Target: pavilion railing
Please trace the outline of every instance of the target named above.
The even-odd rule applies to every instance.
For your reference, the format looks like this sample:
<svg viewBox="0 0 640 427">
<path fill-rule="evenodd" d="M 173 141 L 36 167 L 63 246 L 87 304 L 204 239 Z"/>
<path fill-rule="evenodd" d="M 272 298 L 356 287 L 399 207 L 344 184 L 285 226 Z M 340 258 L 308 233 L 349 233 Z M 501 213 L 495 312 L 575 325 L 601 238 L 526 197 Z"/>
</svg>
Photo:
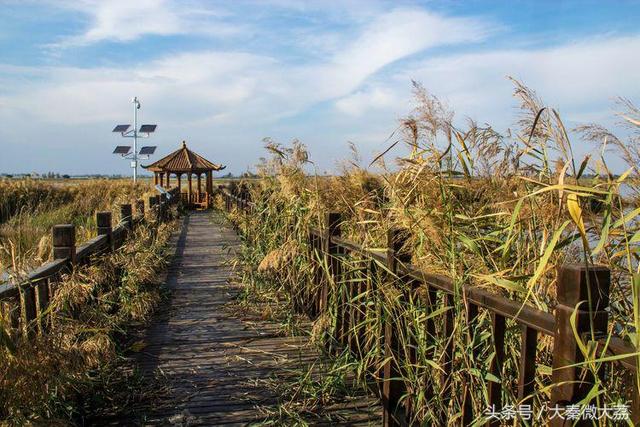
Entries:
<svg viewBox="0 0 640 427">
<path fill-rule="evenodd" d="M 200 205 L 205 206 L 203 205 L 210 206 L 211 195 L 207 192 L 194 192 L 190 194 L 187 192 L 183 192 L 179 195 L 183 203 L 188 206 Z"/>
</svg>

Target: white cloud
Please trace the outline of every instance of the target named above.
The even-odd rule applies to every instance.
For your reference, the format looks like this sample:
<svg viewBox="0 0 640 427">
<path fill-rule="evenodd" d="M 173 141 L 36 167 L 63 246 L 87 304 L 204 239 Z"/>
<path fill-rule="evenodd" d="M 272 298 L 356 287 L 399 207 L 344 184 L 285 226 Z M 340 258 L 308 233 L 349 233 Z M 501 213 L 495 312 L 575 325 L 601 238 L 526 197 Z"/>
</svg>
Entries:
<svg viewBox="0 0 640 427">
<path fill-rule="evenodd" d="M 250 54 L 217 52 L 201 52 L 184 54 L 165 58 L 130 69 L 109 68 L 87 69 L 60 67 L 53 67 L 38 70 L 45 77 L 41 83 L 26 81 L 17 87 L 14 80 L 13 94 L 4 97 L 11 100 L 12 109 L 29 116 L 34 120 L 71 125 L 79 123 L 93 123 L 116 119 L 122 115 L 122 102 L 135 94 L 159 111 L 166 112 L 168 120 L 197 120 L 237 108 L 240 104 L 250 102 L 249 98 L 257 92 L 261 70 L 270 68 L 273 63 L 271 59 Z"/>
<path fill-rule="evenodd" d="M 184 34 L 208 34 L 214 36 L 226 36 L 237 35 L 248 32 L 247 26 L 227 23 L 222 19 L 227 14 L 212 7 L 210 3 L 178 2 L 167 0 L 76 0 L 60 3 L 60 6 L 85 14 L 89 17 L 89 26 L 82 34 L 66 37 L 55 43 L 49 44 L 51 48 L 63 48 L 87 45 L 103 41 L 128 42 L 147 35 L 157 35 L 164 36 Z"/>
<path fill-rule="evenodd" d="M 362 116 L 365 112 L 369 112 L 374 109 L 390 109 L 402 104 L 397 92 L 386 87 L 374 87 L 356 92 L 340 99 L 335 104 L 337 109 L 344 113 L 355 116 Z"/>
<path fill-rule="evenodd" d="M 384 67 L 406 57 L 436 46 L 483 41 L 489 32 L 489 27 L 483 22 L 465 18 L 451 18 L 430 13 L 420 9 L 397 9 L 379 16 L 366 25 L 359 37 L 336 52 L 327 63 L 301 69 L 305 78 L 313 79 L 318 88 L 324 91 L 318 93 L 319 98 L 328 99 L 343 96 L 353 91 L 369 77 Z"/>
<path fill-rule="evenodd" d="M 640 95 L 640 88 L 634 83 L 640 59 L 634 52 L 640 51 L 640 36 L 594 39 L 547 48 L 524 50 L 500 50 L 445 56 L 427 59 L 396 75 L 395 79 L 399 90 L 411 79 L 417 79 L 437 95 L 445 97 L 452 107 L 481 120 L 504 122 L 513 118 L 513 112 L 508 109 L 515 104 L 510 97 L 512 86 L 505 76 L 513 76 L 537 91 L 540 96 L 551 106 L 557 107 L 569 119 L 577 119 L 582 114 L 597 110 L 606 115 L 613 97 L 622 95 L 634 97 Z"/>
<path fill-rule="evenodd" d="M 321 102 L 347 96 L 358 89 L 363 82 L 382 68 L 412 54 L 434 46 L 480 40 L 486 32 L 483 24 L 471 20 L 443 17 L 414 9 L 398 9 L 381 15 L 363 27 L 359 36 L 331 54 L 325 61 L 311 64 L 289 64 L 265 55 L 237 52 L 201 51 L 168 56 L 129 68 L 91 68 L 49 67 L 43 71 L 46 77 L 39 83 L 28 82 L 20 88 L 21 94 L 14 107 L 49 122 L 62 123 L 94 122 L 113 119 L 120 110 L 121 101 L 135 94 L 154 104 L 162 105 L 160 111 L 172 112 L 171 120 L 184 120 L 205 121 L 224 112 L 226 118 L 237 117 L 241 120 L 247 117 L 254 117 L 263 122 L 294 114 Z M 346 99 L 341 102 L 342 107 L 353 112 L 364 109 L 360 94 L 352 100 Z M 381 106 L 389 96 L 378 91 L 368 97 Z M 95 37 L 105 37 L 116 32 L 111 31 L 111 24 L 105 24 Z M 55 109 L 49 106 L 74 98 L 74 103 L 64 103 Z M 167 31 L 171 31 L 172 17 L 165 17 L 168 27 Z M 158 2 L 146 2 L 144 6 L 157 5 Z M 448 33 L 441 30 L 446 27 L 452 29 Z"/>
<path fill-rule="evenodd" d="M 640 51 L 640 35 L 624 37 L 595 38 L 553 47 L 530 49 L 487 50 L 483 52 L 443 55 L 417 61 L 402 62 L 400 71 L 377 77 L 364 88 L 336 101 L 336 111 L 350 115 L 341 119 L 353 129 L 358 129 L 362 137 L 351 134 L 350 139 L 380 150 L 385 148 L 371 143 L 371 126 L 381 127 L 384 122 L 388 133 L 395 128 L 397 118 L 409 112 L 407 103 L 411 98 L 411 80 L 417 80 L 457 112 L 456 119 L 461 125 L 466 116 L 488 124 L 503 132 L 514 124 L 517 118 L 517 101 L 512 97 L 513 85 L 505 76 L 513 76 L 535 90 L 547 105 L 558 109 L 565 124 L 569 129 L 583 123 L 596 122 L 617 129 L 612 100 L 616 96 L 624 96 L 639 103 L 640 89 L 636 83 L 636 71 L 640 65 L 640 58 L 630 53 Z M 574 149 L 578 158 L 594 149 L 593 145 L 581 143 L 577 135 L 572 135 Z M 381 128 L 379 142 L 387 135 Z M 618 159 L 612 159 L 614 166 Z"/>
<path fill-rule="evenodd" d="M 84 139 L 76 134 L 77 127 L 105 129 L 129 117 L 128 101 L 134 94 L 142 98 L 145 118 L 160 124 L 160 134 L 170 139 L 223 137 L 237 142 L 228 151 L 239 155 L 244 164 L 253 162 L 246 155 L 249 146 L 267 135 L 308 138 L 313 152 L 329 157 L 343 150 L 346 139 L 364 143 L 363 154 L 376 147 L 374 141 L 383 141 L 396 126 L 397 117 L 408 113 L 412 78 L 418 80 L 461 114 L 505 128 L 514 120 L 512 88 L 505 75 L 522 79 L 571 120 L 600 118 L 607 110 L 614 95 L 640 96 L 634 77 L 640 61 L 634 53 L 640 51 L 640 36 L 594 39 L 547 48 L 495 49 L 472 53 L 440 54 L 424 58 L 426 52 L 435 47 L 468 45 L 485 40 L 496 31 L 496 24 L 478 19 L 442 16 L 419 8 L 398 8 L 384 13 L 372 7 L 360 12 L 348 29 L 313 27 L 319 39 L 327 32 L 334 35 L 331 41 L 318 47 L 322 55 L 292 60 L 275 49 L 266 54 L 245 45 L 224 51 L 210 47 L 174 55 L 164 54 L 144 63 L 118 67 L 13 67 L 0 65 L 0 121 L 13 124 L 10 136 L 1 128 L 0 135 L 6 142 L 27 135 L 25 127 L 40 129 L 39 136 L 57 128 L 58 137 L 47 142 L 52 145 Z M 70 44 L 90 44 L 105 40 L 130 41 L 148 34 L 165 35 L 210 31 L 209 27 L 194 25 L 210 19 L 229 25 L 223 12 L 209 9 L 196 0 L 183 3 L 156 1 L 102 2 L 84 1 L 67 5 L 91 17 L 87 31 L 65 41 Z M 288 40 L 302 49 L 314 35 L 313 31 L 300 41 Z M 324 103 L 335 108 L 313 110 L 314 106 Z M 261 28 L 276 39 L 275 29 Z M 253 145 L 252 157 L 257 157 L 258 146 Z M 331 139 L 332 145 L 320 140 Z"/>
</svg>

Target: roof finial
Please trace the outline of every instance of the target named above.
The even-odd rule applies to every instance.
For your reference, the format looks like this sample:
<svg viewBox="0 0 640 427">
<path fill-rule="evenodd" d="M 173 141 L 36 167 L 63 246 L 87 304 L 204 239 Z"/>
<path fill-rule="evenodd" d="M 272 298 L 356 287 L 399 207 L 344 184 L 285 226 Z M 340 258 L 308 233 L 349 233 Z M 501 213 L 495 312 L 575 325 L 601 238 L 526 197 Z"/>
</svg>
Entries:
<svg viewBox="0 0 640 427">
<path fill-rule="evenodd" d="M 182 147 L 185 148 L 186 148 L 186 142 L 184 139 L 182 142 Z"/>
</svg>

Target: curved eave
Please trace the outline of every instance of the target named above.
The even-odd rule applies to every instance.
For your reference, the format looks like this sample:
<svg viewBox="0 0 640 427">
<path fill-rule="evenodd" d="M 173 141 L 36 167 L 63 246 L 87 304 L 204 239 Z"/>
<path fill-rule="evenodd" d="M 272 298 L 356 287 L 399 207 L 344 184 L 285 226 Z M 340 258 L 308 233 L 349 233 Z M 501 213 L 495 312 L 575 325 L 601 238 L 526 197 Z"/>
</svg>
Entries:
<svg viewBox="0 0 640 427">
<path fill-rule="evenodd" d="M 153 172 L 172 173 L 203 173 L 211 171 L 220 171 L 225 169 L 227 165 L 215 165 L 210 168 L 189 168 L 171 169 L 167 169 L 150 165 L 141 165 L 141 167 L 145 169 Z"/>
</svg>

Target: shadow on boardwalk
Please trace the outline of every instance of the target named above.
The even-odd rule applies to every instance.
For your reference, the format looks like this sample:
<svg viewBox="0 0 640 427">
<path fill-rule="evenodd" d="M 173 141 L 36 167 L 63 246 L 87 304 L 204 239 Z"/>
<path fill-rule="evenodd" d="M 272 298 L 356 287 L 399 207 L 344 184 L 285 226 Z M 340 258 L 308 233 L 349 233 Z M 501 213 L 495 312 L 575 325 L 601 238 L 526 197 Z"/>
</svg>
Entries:
<svg viewBox="0 0 640 427">
<path fill-rule="evenodd" d="M 310 363 L 318 359 L 318 352 L 306 337 L 283 336 L 277 324 L 237 312 L 229 304 L 240 291 L 242 286 L 229 282 L 233 271 L 230 262 L 240 241 L 234 231 L 215 213 L 195 212 L 184 218 L 181 230 L 171 239 L 176 251 L 166 276 L 170 296 L 147 331 L 146 346 L 136 359 L 137 366 L 147 379 L 159 379 L 165 391 L 152 401 L 148 402 L 127 419 L 117 421 L 123 424 L 164 425 L 244 425 L 259 424 L 265 421 L 266 412 L 277 411 L 279 398 L 267 383 L 269 379 L 286 377 L 296 371 L 305 370 Z M 381 418 L 375 399 L 364 397 L 345 402 L 323 410 L 321 417 L 312 416 L 308 421 L 310 425 L 379 425 Z"/>
</svg>

